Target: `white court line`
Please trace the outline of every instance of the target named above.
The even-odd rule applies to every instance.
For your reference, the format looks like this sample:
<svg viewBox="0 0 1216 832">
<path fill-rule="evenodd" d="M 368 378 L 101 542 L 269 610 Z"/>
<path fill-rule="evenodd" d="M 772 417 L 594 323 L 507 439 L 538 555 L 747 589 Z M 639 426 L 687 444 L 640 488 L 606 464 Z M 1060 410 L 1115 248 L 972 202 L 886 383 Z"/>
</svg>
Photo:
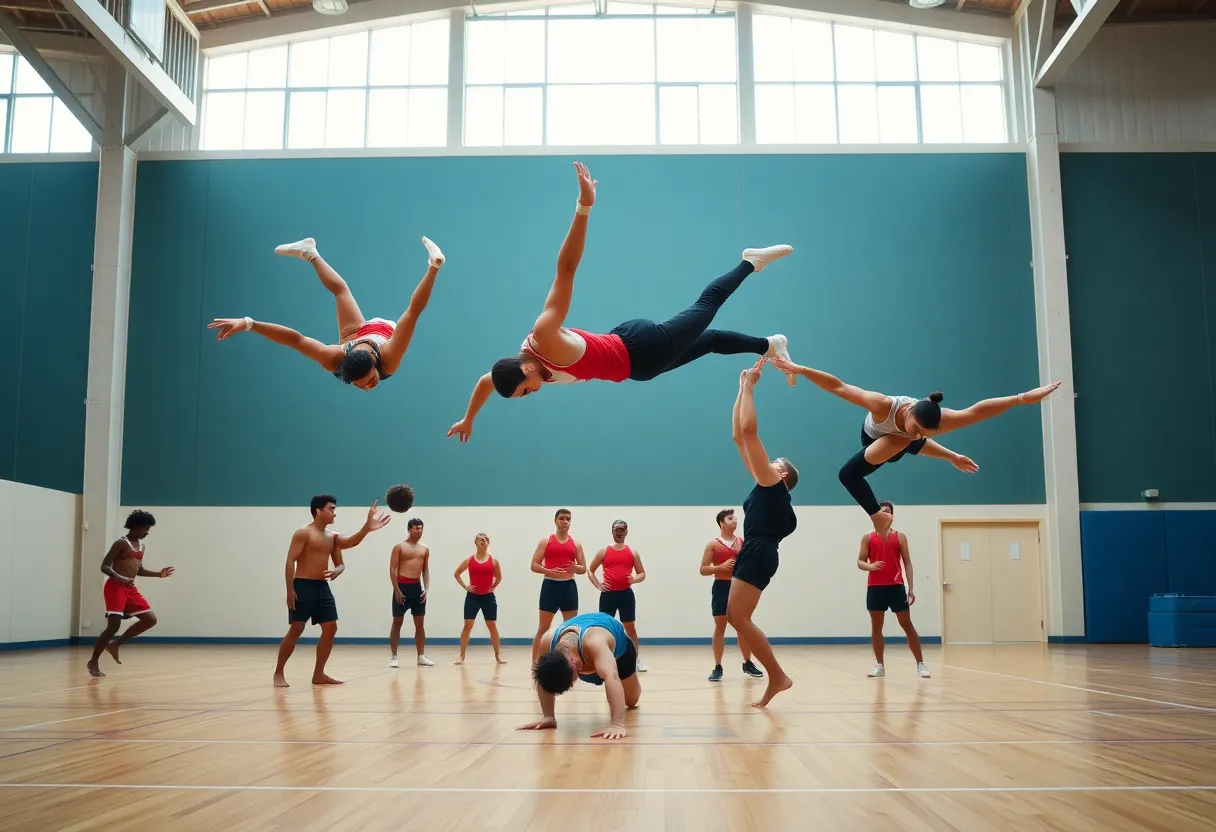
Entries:
<svg viewBox="0 0 1216 832">
<path fill-rule="evenodd" d="M 75 783 L 0 783 L 0 788 L 29 789 L 89 789 L 310 792 L 349 792 L 353 793 L 420 794 L 671 794 L 859 794 L 886 793 L 1005 793 L 1026 792 L 1049 793 L 1091 792 L 1173 792 L 1216 791 L 1216 785 L 1152 785 L 977 787 L 835 787 L 809 788 L 605 788 L 465 787 L 319 786 L 213 785 Z"/>
<path fill-rule="evenodd" d="M 957 670 L 1040 684 L 1083 692 L 1100 694 L 1179 708 L 1199 711 L 1209 713 L 1216 713 L 1216 708 L 1174 702 L 1143 697 L 1106 690 L 1090 688 L 1009 674 L 1001 673 L 942 663 L 938 662 L 936 666 Z M 898 661 L 910 661 L 902 659 Z"/>
<path fill-rule="evenodd" d="M 1187 684 L 1191 684 L 1216 687 L 1216 682 L 1182 679 L 1167 677 L 1151 676 L 1150 678 L 1154 680 L 1175 682 Z"/>
<path fill-rule="evenodd" d="M 131 711 L 140 710 L 139 706 L 112 711 L 93 714 L 77 717 L 37 723 L 11 728 L 0 729 L 7 732 L 20 731 L 44 726 L 89 719 Z"/>
<path fill-rule="evenodd" d="M 0 697 L 0 701 L 36 696 L 47 695 L 55 693 L 79 690 L 85 689 L 95 686 L 92 684 L 57 689 L 48 691 L 33 691 L 28 693 L 12 695 Z"/>
</svg>

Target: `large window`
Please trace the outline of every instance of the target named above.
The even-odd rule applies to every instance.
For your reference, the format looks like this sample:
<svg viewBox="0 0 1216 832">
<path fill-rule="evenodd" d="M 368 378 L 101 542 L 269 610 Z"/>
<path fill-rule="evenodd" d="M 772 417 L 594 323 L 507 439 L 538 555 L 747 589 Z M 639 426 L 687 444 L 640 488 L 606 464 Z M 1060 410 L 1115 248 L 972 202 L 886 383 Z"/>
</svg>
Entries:
<svg viewBox="0 0 1216 832">
<path fill-rule="evenodd" d="M 53 93 L 29 63 L 23 58 L 12 53 L 0 52 L 0 151 L 11 153 L 87 153 L 93 149 L 92 138 L 71 112 Z"/>
<path fill-rule="evenodd" d="M 997 46 L 795 18 L 755 15 L 753 19 L 756 125 L 757 143 L 836 143 L 859 144 L 900 143 L 998 143 L 1007 141 L 1001 52 Z"/>
<path fill-rule="evenodd" d="M 266 150 L 275 149 L 428 147 L 446 145 L 449 21 L 445 19 L 309 40 L 211 58 L 206 61 L 202 148 L 206 150 Z"/>
<path fill-rule="evenodd" d="M 608 2 L 605 15 L 596 16 L 593 3 L 469 18 L 467 27 L 464 143 L 469 146 L 707 144 L 738 143 L 737 71 L 734 16 L 689 8 Z"/>
</svg>

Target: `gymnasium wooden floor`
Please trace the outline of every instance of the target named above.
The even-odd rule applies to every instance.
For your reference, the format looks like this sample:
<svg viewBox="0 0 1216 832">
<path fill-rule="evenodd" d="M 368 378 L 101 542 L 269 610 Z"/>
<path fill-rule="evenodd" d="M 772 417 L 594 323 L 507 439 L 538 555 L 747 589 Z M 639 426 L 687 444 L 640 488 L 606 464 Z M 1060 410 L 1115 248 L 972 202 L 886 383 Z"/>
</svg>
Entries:
<svg viewBox="0 0 1216 832">
<path fill-rule="evenodd" d="M 507 665 L 496 670 L 488 647 L 471 647 L 469 665 L 453 668 L 454 647 L 428 649 L 436 667 L 388 669 L 385 648 L 338 645 L 329 668 L 346 685 L 318 690 L 309 684 L 313 646 L 301 644 L 288 667 L 289 690 L 270 686 L 275 647 L 140 646 L 126 648 L 122 667 L 103 661 L 107 679 L 89 680 L 84 647 L 0 654 L 0 828 L 20 830 L 524 830 L 765 830 L 1169 830 L 1216 829 L 1216 653 L 1128 647 L 953 647 L 928 651 L 932 680 L 920 680 L 902 644 L 889 647 L 886 679 L 868 679 L 872 658 L 865 647 L 777 647 L 796 683 L 766 714 L 746 706 L 764 683 L 742 678 L 735 649 L 728 646 L 726 680 L 708 684 L 708 647 L 644 648 L 643 700 L 629 718 L 630 738 L 614 744 L 588 738 L 607 721 L 602 692 L 582 683 L 558 701 L 559 729 L 537 733 L 512 730 L 539 712 L 526 675 L 526 648 L 506 648 Z"/>
</svg>

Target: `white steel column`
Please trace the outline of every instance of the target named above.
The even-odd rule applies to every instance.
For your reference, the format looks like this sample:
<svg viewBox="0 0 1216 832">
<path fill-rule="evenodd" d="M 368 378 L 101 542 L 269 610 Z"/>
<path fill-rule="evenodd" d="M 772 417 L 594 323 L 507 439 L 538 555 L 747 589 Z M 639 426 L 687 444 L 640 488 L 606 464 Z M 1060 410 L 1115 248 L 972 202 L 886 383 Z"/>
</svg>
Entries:
<svg viewBox="0 0 1216 832">
<path fill-rule="evenodd" d="M 1029 91 L 1027 121 L 1028 131 L 1027 162 L 1040 382 L 1061 381 L 1061 387 L 1041 405 L 1048 523 L 1043 548 L 1047 587 L 1047 634 L 1051 636 L 1084 636 L 1084 607 L 1080 544 L 1079 499 L 1075 407 L 1067 269 L 1061 190 L 1060 158 L 1054 90 L 1034 88 L 1034 68 L 1032 59 L 1021 78 Z M 1023 47 L 1030 46 L 1031 53 L 1038 36 L 1038 21 L 1026 14 L 1018 28 Z"/>
<path fill-rule="evenodd" d="M 124 128 L 131 85 L 124 67 L 111 60 L 106 70 L 104 141 L 101 145 L 94 252 L 86 416 L 83 497 L 83 532 L 81 536 L 80 636 L 95 636 L 102 628 L 100 563 L 110 543 L 121 534 L 120 496 L 127 332 L 137 156 L 124 142 Z"/>
<path fill-rule="evenodd" d="M 749 3 L 743 2 L 738 4 L 736 15 L 738 99 L 739 109 L 740 142 L 744 148 L 756 145 L 756 124 L 752 8 Z"/>
<path fill-rule="evenodd" d="M 447 108 L 447 148 L 460 148 L 463 144 L 465 78 L 465 50 L 467 9 L 462 6 L 450 10 L 448 87 Z"/>
</svg>

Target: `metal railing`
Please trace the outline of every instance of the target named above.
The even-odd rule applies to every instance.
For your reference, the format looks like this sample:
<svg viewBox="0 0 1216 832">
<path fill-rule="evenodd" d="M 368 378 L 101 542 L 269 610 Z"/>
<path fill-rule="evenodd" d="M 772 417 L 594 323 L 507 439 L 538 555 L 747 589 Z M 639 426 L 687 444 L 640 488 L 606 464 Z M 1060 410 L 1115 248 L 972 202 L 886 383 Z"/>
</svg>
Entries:
<svg viewBox="0 0 1216 832">
<path fill-rule="evenodd" d="M 163 46 L 161 50 L 162 58 L 158 59 L 150 53 L 150 58 L 158 63 L 169 77 L 190 101 L 195 102 L 197 98 L 198 74 L 201 58 L 199 46 L 199 32 L 176 0 L 165 0 L 166 9 Z M 130 31 L 130 18 L 131 0 L 97 0 L 115 20 L 126 30 Z"/>
</svg>

